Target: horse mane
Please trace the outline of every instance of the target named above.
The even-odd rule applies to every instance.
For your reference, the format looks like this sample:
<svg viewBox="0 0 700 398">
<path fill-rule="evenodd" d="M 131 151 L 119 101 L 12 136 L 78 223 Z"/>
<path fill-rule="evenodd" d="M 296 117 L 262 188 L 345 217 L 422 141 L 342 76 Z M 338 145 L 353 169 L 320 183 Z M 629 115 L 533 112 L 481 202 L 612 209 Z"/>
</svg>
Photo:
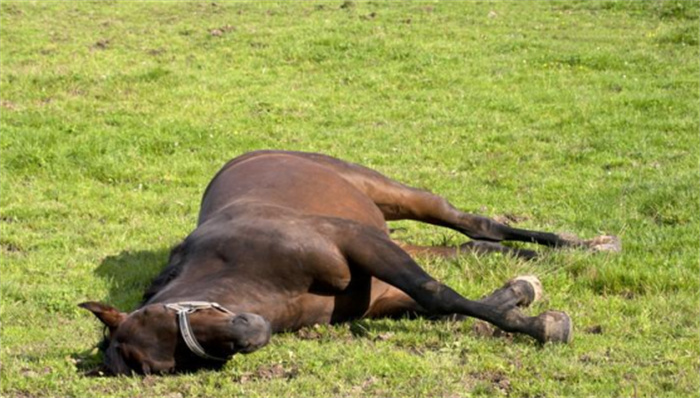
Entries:
<svg viewBox="0 0 700 398">
<path fill-rule="evenodd" d="M 160 274 L 153 279 L 150 286 L 146 290 L 143 295 L 142 300 L 139 306 L 140 307 L 144 306 L 151 298 L 159 292 L 180 274 L 182 270 L 184 254 L 184 241 L 172 248 L 169 257 L 167 266 L 162 270 Z"/>
</svg>

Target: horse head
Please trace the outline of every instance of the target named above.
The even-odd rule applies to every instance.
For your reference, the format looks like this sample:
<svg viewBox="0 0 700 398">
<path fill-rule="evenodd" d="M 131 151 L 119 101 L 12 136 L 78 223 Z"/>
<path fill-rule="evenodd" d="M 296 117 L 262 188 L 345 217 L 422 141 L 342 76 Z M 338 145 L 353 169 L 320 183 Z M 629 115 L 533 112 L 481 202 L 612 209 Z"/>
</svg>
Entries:
<svg viewBox="0 0 700 398">
<path fill-rule="evenodd" d="M 104 356 L 104 369 L 111 375 L 129 374 L 133 372 L 143 374 L 191 371 L 203 368 L 220 368 L 235 354 L 252 352 L 267 344 L 271 334 L 270 324 L 259 315 L 247 313 L 235 314 L 216 303 L 204 302 L 191 302 L 150 304 L 128 314 L 106 304 L 95 302 L 86 302 L 78 305 L 92 312 L 109 329 Z"/>
</svg>

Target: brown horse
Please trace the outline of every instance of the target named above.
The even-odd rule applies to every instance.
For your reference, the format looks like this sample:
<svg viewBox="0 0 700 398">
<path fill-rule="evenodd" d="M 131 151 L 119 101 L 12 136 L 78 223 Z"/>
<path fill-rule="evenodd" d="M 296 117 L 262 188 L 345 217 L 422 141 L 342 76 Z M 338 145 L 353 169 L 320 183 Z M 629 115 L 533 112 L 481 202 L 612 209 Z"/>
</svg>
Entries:
<svg viewBox="0 0 700 398">
<path fill-rule="evenodd" d="M 472 302 L 431 277 L 408 254 L 427 251 L 444 256 L 454 256 L 464 251 L 501 252 L 525 258 L 535 257 L 534 251 L 507 247 L 496 242 L 507 240 L 531 242 L 553 247 L 615 248 L 615 237 L 584 241 L 549 233 L 516 229 L 490 219 L 458 211 L 442 197 L 400 184 L 372 170 L 319 154 L 260 150 L 231 160 L 218 172 L 204 193 L 197 228 L 171 252 L 167 267 L 154 279 L 138 309 L 128 314 L 102 303 L 88 302 L 80 305 L 94 313 L 109 329 L 104 355 L 106 371 L 113 374 L 168 372 L 220 367 L 236 353 L 249 353 L 267 344 L 272 333 L 291 331 L 309 325 L 341 322 L 364 317 L 395 317 L 408 314 L 469 316 L 484 320 L 507 332 L 528 334 L 540 342 L 569 342 L 572 336 L 572 321 L 564 312 L 549 311 L 534 317 L 525 316 L 518 308 L 534 302 L 541 294 L 541 285 L 535 276 L 515 278 L 486 298 Z M 454 229 L 474 239 L 458 247 L 420 247 L 398 244 L 390 239 L 386 220 L 416 220 Z"/>
</svg>

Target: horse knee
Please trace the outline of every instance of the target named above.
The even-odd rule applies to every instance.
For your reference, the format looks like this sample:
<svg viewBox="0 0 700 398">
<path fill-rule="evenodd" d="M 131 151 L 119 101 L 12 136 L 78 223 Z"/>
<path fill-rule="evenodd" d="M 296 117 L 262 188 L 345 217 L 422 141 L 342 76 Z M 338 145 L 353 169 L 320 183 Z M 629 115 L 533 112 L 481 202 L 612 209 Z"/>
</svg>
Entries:
<svg viewBox="0 0 700 398">
<path fill-rule="evenodd" d="M 420 285 L 420 291 L 414 298 L 429 314 L 438 315 L 442 315 L 454 313 L 455 310 L 451 304 L 451 300 L 450 296 L 457 294 L 447 286 L 435 280 L 430 280 Z"/>
</svg>

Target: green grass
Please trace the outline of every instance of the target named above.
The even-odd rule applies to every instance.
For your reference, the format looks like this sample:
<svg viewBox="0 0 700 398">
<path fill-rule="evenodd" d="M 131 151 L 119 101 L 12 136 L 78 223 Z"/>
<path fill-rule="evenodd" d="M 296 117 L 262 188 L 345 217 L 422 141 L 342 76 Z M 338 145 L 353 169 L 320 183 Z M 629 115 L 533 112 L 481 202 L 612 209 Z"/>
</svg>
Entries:
<svg viewBox="0 0 700 398">
<path fill-rule="evenodd" d="M 695 396 L 700 387 L 699 304 L 700 171 L 698 26 L 700 3 L 693 1 L 433 2 L 1 2 L 0 7 L 0 203 L 1 297 L 0 394 L 10 397 L 55 396 L 597 396 Z M 446 196 L 459 208 L 492 216 L 512 214 L 522 218 L 518 227 L 574 233 L 587 237 L 605 233 L 621 236 L 625 251 L 614 255 L 568 251 L 552 253 L 531 264 L 504 257 L 467 257 L 454 261 L 420 259 L 429 272 L 467 296 L 479 298 L 515 275 L 533 272 L 541 277 L 547 294 L 532 312 L 555 308 L 569 312 L 577 326 L 571 345 L 538 345 L 527 338 L 482 338 L 472 331 L 473 322 L 364 321 L 276 336 L 268 347 L 250 355 L 237 357 L 221 371 L 169 377 L 91 378 L 82 374 L 101 360 L 94 347 L 102 333 L 96 319 L 75 305 L 86 300 L 101 300 L 131 310 L 149 281 L 165 263 L 169 249 L 193 229 L 203 188 L 225 160 L 260 147 L 317 151 L 367 165 L 399 180 Z M 417 244 L 458 243 L 464 239 L 443 229 L 399 221 L 398 237 Z"/>
</svg>

